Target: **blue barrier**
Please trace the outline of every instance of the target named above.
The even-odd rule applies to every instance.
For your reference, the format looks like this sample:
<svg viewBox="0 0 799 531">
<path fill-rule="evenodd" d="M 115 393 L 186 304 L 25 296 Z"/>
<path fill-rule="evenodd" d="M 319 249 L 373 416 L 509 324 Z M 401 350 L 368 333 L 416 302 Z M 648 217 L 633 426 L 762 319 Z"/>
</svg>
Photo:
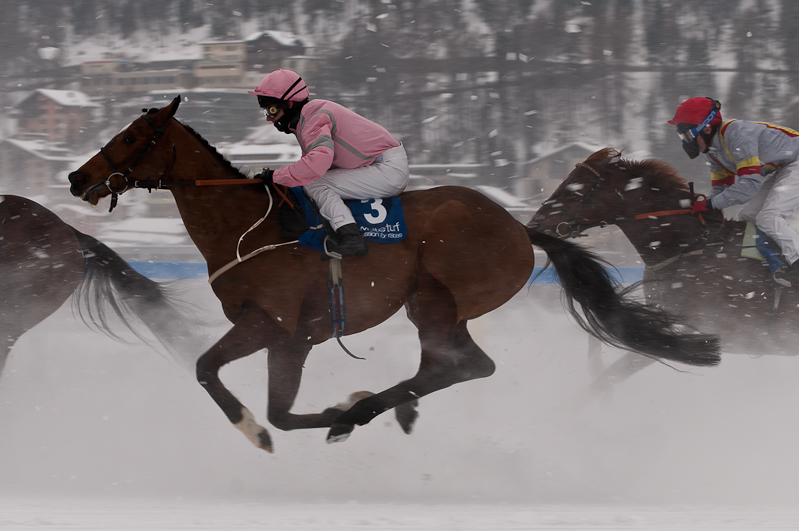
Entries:
<svg viewBox="0 0 799 531">
<path fill-rule="evenodd" d="M 206 264 L 190 262 L 153 262 L 133 261 L 128 263 L 138 272 L 152 279 L 161 280 L 196 279 L 207 280 L 208 276 Z M 612 276 L 622 284 L 630 284 L 642 280 L 643 268 L 637 267 L 620 267 L 608 269 Z M 535 279 L 532 284 L 556 284 L 554 267 L 550 267 L 539 276 L 535 278 L 542 268 L 536 266 L 530 280 Z"/>
<path fill-rule="evenodd" d="M 619 267 L 617 268 L 608 268 L 609 274 L 618 282 L 622 284 L 631 284 L 642 280 L 643 276 L 643 267 Z M 535 267 L 530 280 L 534 279 L 533 284 L 557 284 L 556 273 L 554 267 L 547 268 L 537 279 L 536 275 L 541 271 L 542 267 Z"/>
<path fill-rule="evenodd" d="M 136 271 L 149 278 L 159 280 L 196 279 L 208 280 L 207 263 L 183 262 L 157 262 L 131 261 L 129 263 Z"/>
</svg>

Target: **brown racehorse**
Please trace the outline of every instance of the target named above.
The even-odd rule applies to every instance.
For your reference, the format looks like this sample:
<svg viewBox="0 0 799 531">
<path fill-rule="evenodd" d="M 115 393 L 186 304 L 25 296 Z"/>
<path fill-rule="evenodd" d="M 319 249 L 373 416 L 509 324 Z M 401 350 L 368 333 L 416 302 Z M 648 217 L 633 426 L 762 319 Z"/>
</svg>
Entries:
<svg viewBox="0 0 799 531">
<path fill-rule="evenodd" d="M 117 339 L 121 339 L 113 330 L 106 317 L 105 310 L 108 306 L 133 333 L 144 339 L 130 319 L 131 315 L 139 318 L 159 340 L 168 346 L 177 347 L 178 332 L 188 333 L 186 327 L 175 319 L 184 310 L 171 300 L 162 285 L 147 278 L 136 271 L 115 252 L 94 238 L 78 231 L 60 219 L 57 215 L 30 199 L 12 195 L 0 195 L 0 324 L 0 375 L 14 343 L 26 332 L 55 312 L 74 293 L 73 304 L 86 324 Z M 167 325 L 164 316 L 172 317 Z"/>
<path fill-rule="evenodd" d="M 256 446 L 271 451 L 271 438 L 250 413 L 225 387 L 218 376 L 222 365 L 268 348 L 268 421 L 282 430 L 329 427 L 328 441 L 344 440 L 354 428 L 395 407 L 403 429 L 409 433 L 417 415 L 411 405 L 416 399 L 454 384 L 494 373 L 494 362 L 471 340 L 466 322 L 504 304 L 528 282 L 534 265 L 533 243 L 544 249 L 553 262 L 568 298 L 568 308 L 586 329 L 607 341 L 655 356 L 700 365 L 718 364 L 716 337 L 678 333 L 670 316 L 622 298 L 600 262 L 580 247 L 526 228 L 494 202 L 475 191 L 455 186 L 406 193 L 401 196 L 409 236 L 397 244 L 370 244 L 366 257 L 341 260 L 346 293 L 346 333 L 357 333 L 380 324 L 404 306 L 411 321 L 417 326 L 422 349 L 418 374 L 382 392 L 314 414 L 292 414 L 290 410 L 298 391 L 304 362 L 312 346 L 330 339 L 331 325 L 328 286 L 328 262 L 320 261 L 320 253 L 295 243 L 285 244 L 277 215 L 268 215 L 276 190 L 256 183 L 226 186 L 224 181 L 240 183 L 245 177 L 195 132 L 174 119 L 180 100 L 179 96 L 166 107 L 145 112 L 70 177 L 72 193 L 91 203 L 134 187 L 165 187 L 171 190 L 190 236 L 206 260 L 213 289 L 234 327 L 197 361 L 197 378 L 228 417 Z M 217 272 L 253 250 L 271 245 L 270 249 L 216 276 Z M 239 239 L 262 217 L 265 221 L 248 233 L 238 249 Z"/>
<path fill-rule="evenodd" d="M 723 353 L 796 355 L 799 336 L 793 325 L 799 317 L 799 294 L 796 289 L 782 289 L 775 309 L 775 285 L 764 262 L 741 257 L 744 222 L 724 220 L 719 212 L 695 216 L 690 214 L 690 206 L 696 198 L 690 186 L 671 166 L 660 160 L 633 161 L 621 159 L 618 151 L 608 148 L 595 153 L 578 165 L 547 200 L 528 224 L 532 228 L 565 237 L 577 236 L 589 228 L 615 224 L 631 242 L 645 264 L 643 286 L 646 300 L 680 316 L 700 328 L 721 335 Z"/>
</svg>

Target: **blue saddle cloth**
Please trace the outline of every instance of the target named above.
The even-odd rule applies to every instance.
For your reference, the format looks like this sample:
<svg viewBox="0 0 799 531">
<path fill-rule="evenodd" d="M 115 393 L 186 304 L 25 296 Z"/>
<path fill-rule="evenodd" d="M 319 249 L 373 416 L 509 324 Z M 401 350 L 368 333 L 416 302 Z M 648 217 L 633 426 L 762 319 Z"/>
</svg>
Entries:
<svg viewBox="0 0 799 531">
<path fill-rule="evenodd" d="M 366 240 L 385 242 L 397 242 L 402 240 L 407 236 L 407 231 L 401 203 L 398 197 L 391 197 L 362 200 L 345 200 Z M 325 229 L 321 221 L 312 208 L 311 204 L 302 187 L 296 187 L 291 189 L 305 215 L 305 221 L 311 228 L 301 235 L 298 240 L 302 245 L 324 252 Z"/>
</svg>

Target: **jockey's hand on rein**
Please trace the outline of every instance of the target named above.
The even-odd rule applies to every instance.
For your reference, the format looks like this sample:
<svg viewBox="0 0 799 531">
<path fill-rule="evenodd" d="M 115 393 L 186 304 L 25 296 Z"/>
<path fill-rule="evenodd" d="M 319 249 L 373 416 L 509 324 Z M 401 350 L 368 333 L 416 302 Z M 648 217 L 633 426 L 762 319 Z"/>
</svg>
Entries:
<svg viewBox="0 0 799 531">
<path fill-rule="evenodd" d="M 701 199 L 695 201 L 692 205 L 691 210 L 691 214 L 695 215 L 702 212 L 709 212 L 714 210 L 712 204 L 709 200 Z"/>
<path fill-rule="evenodd" d="M 255 179 L 261 179 L 263 184 L 266 186 L 272 184 L 273 184 L 273 177 L 274 171 L 268 168 L 264 168 L 262 172 L 254 176 Z"/>
</svg>

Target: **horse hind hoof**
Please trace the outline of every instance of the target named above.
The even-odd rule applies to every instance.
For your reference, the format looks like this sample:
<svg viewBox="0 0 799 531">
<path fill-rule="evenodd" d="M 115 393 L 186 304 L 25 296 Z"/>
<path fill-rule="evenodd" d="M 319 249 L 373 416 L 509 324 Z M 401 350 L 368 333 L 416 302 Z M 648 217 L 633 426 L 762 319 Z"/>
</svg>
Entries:
<svg viewBox="0 0 799 531">
<path fill-rule="evenodd" d="M 414 400 L 400 405 L 395 408 L 395 416 L 400 426 L 405 434 L 411 434 L 415 423 L 418 418 L 419 414 L 417 410 L 418 400 Z"/>
<path fill-rule="evenodd" d="M 333 424 L 330 429 L 327 436 L 326 443 L 331 444 L 346 441 L 352 433 L 354 426 L 350 425 L 342 424 Z"/>
</svg>

